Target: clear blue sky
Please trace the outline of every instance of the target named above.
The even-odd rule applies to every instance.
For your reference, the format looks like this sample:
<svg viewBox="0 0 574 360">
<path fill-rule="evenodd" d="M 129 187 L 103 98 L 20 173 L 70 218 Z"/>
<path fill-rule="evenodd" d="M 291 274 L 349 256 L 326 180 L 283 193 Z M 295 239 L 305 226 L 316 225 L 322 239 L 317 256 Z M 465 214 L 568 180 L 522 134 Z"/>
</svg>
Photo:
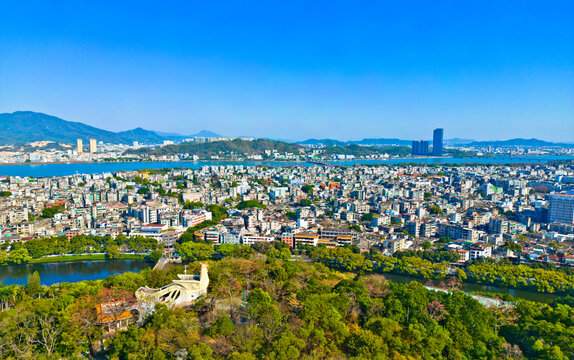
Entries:
<svg viewBox="0 0 574 360">
<path fill-rule="evenodd" d="M 21 110 L 37 111 L 115 131 L 137 127 L 189 134 L 205 128 L 231 137 L 244 135 L 287 139 L 322 138 L 359 139 L 367 137 L 431 138 L 434 127 L 445 127 L 445 138 L 501 139 L 523 137 L 574 142 L 574 1 L 565 1 L 347 1 L 240 1 L 226 2 L 196 1 L 74 1 L 0 1 L 0 113 Z"/>
</svg>

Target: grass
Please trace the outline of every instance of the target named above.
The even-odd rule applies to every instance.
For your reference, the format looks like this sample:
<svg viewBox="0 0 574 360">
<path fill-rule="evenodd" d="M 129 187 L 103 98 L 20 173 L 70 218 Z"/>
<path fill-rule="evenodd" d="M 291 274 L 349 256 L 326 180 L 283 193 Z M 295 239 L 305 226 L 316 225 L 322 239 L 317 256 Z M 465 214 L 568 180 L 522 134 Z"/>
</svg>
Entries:
<svg viewBox="0 0 574 360">
<path fill-rule="evenodd" d="M 67 262 L 83 261 L 96 260 L 107 260 L 106 254 L 89 254 L 87 255 L 80 255 L 58 256 L 53 256 L 30 260 L 28 263 L 32 264 L 39 263 L 44 263 Z M 123 260 L 128 259 L 144 259 L 147 255 L 122 254 L 117 259 Z"/>
</svg>

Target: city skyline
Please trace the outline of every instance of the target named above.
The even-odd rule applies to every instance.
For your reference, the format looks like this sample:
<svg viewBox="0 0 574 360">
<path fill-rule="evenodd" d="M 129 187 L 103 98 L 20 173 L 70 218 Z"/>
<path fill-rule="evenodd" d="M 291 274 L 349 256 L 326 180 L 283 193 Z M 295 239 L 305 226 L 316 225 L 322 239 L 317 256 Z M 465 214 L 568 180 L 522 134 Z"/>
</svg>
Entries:
<svg viewBox="0 0 574 360">
<path fill-rule="evenodd" d="M 371 137 L 421 138 L 435 128 L 448 128 L 449 136 L 482 140 L 537 137 L 547 141 L 572 142 L 574 131 L 574 73 L 571 68 L 574 61 L 574 4 L 559 1 L 540 7 L 536 2 L 519 2 L 467 4 L 447 3 L 411 6 L 407 4 L 372 4 L 350 7 L 339 3 L 289 4 L 280 8 L 270 4 L 262 6 L 253 3 L 229 4 L 216 9 L 208 5 L 179 3 L 161 10 L 145 2 L 136 7 L 114 4 L 112 13 L 104 4 L 93 5 L 55 6 L 39 3 L 0 4 L 0 43 L 7 56 L 0 57 L 0 113 L 28 109 L 114 131 L 128 130 L 140 126 L 147 129 L 186 134 L 206 129 L 229 136 L 249 136 L 296 140 L 311 138 L 357 139 Z"/>
<path fill-rule="evenodd" d="M 30 0 L 0 2 L 0 359 L 250 359 L 574 359 L 574 98 L 574 1 L 560 0 L 545 3 L 528 0 L 465 2 L 382 1 L 192 2 Z"/>
</svg>

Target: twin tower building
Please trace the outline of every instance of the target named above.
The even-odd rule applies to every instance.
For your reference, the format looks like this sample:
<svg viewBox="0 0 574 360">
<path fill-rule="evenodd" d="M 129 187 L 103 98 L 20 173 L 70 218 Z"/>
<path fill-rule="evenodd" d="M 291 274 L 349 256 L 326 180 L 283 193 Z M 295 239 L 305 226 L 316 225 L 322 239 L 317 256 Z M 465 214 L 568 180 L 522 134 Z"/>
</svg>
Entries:
<svg viewBox="0 0 574 360">
<path fill-rule="evenodd" d="M 92 153 L 96 153 L 97 151 L 97 143 L 96 139 L 89 139 L 89 152 Z M 84 153 L 84 150 L 83 143 L 82 139 L 77 139 L 77 150 L 78 154 L 80 154 Z"/>
</svg>

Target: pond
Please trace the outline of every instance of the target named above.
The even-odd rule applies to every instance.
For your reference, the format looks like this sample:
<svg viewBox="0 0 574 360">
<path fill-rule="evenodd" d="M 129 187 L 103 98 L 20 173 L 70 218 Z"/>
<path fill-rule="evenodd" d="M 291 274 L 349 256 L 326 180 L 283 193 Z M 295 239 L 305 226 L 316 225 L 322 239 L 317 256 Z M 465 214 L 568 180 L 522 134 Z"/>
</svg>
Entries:
<svg viewBox="0 0 574 360">
<path fill-rule="evenodd" d="M 152 264 L 141 259 L 129 259 L 125 260 L 97 260 L 70 262 L 60 262 L 18 265 L 0 266 L 0 282 L 4 285 L 10 285 L 14 284 L 25 285 L 29 274 L 38 271 L 42 284 L 47 286 L 58 283 L 67 282 L 76 282 L 86 280 L 94 280 L 103 279 L 109 276 L 126 272 L 137 272 L 141 270 L 152 266 Z"/>
</svg>

